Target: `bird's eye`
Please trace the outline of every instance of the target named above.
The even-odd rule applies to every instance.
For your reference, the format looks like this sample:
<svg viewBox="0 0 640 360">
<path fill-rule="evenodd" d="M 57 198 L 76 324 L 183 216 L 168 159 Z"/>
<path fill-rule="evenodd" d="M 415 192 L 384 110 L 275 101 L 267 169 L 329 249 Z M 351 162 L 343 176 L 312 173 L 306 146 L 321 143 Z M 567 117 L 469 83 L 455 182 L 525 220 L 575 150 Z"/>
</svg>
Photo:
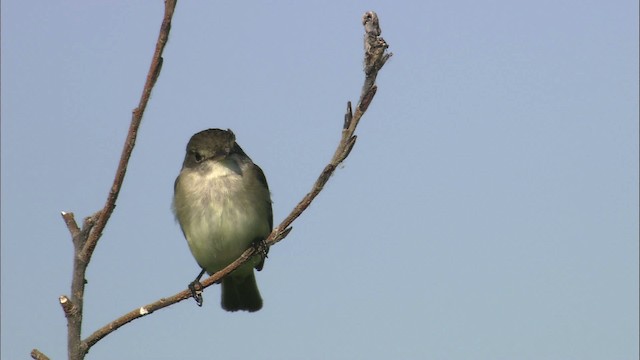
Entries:
<svg viewBox="0 0 640 360">
<path fill-rule="evenodd" d="M 196 152 L 194 154 L 195 161 L 199 163 L 200 162 L 205 158 L 200 154 Z"/>
</svg>

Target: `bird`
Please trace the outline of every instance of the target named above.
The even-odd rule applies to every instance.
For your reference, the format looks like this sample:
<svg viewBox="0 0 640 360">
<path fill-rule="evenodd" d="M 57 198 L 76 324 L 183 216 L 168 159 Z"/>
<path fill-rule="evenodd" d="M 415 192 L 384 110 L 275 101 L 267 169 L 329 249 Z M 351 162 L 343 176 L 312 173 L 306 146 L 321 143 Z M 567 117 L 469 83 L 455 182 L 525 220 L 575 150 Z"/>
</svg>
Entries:
<svg viewBox="0 0 640 360">
<path fill-rule="evenodd" d="M 273 226 L 272 200 L 266 178 L 262 169 L 251 160 L 238 144 L 232 130 L 208 129 L 192 135 L 187 145 L 186 153 L 181 170 L 175 181 L 172 208 L 192 254 L 202 271 L 190 286 L 198 305 L 202 305 L 202 299 L 195 296 L 194 287 L 205 272 L 210 275 L 224 268 L 239 257 L 247 248 L 263 241 L 271 233 Z M 254 312 L 262 309 L 263 301 L 257 286 L 254 270 L 262 270 L 266 255 L 266 250 L 253 257 L 227 276 L 222 279 L 221 308 L 231 312 L 240 310 Z"/>
</svg>

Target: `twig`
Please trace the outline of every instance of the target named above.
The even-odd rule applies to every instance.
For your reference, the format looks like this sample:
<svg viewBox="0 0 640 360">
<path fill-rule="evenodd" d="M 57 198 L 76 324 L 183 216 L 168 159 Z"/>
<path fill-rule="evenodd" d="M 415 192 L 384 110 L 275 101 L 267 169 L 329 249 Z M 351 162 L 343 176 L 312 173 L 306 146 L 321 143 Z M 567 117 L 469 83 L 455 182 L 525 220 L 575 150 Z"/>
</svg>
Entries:
<svg viewBox="0 0 640 360">
<path fill-rule="evenodd" d="M 266 240 L 267 245 L 272 245 L 285 238 L 288 232 L 284 233 L 279 229 L 287 230 L 289 226 L 310 204 L 323 188 L 339 164 L 343 162 L 350 153 L 358 137 L 353 135 L 360 120 L 366 111 L 377 90 L 375 82 L 378 73 L 392 54 L 386 52 L 388 45 L 380 35 L 381 31 L 377 14 L 370 10 L 363 15 L 363 24 L 365 28 L 365 79 L 360 98 L 354 114 L 352 111 L 351 102 L 348 102 L 343 127 L 341 140 L 329 164 L 325 166 L 310 192 L 303 198 L 289 215 L 270 235 Z"/>
<path fill-rule="evenodd" d="M 365 27 L 365 83 L 355 113 L 352 112 L 351 102 L 348 101 L 341 139 L 331 160 L 322 171 L 309 193 L 308 192 L 292 211 L 271 233 L 265 240 L 266 246 L 270 246 L 285 238 L 292 229 L 289 225 L 302 214 L 321 191 L 339 164 L 343 162 L 350 153 L 356 141 L 355 130 L 376 92 L 375 79 L 378 72 L 392 54 L 385 52 L 389 45 L 379 36 L 381 32 L 379 26 L 378 18 L 374 11 L 364 13 L 363 20 Z M 97 330 L 84 341 L 89 347 L 125 324 L 161 309 L 191 297 L 191 290 L 184 290 L 174 295 L 135 309 Z M 252 257 L 257 252 L 262 250 L 252 246 L 244 252 L 240 257 L 223 269 L 213 274 L 202 282 L 203 289 L 216 283 Z"/>
<path fill-rule="evenodd" d="M 177 0 L 165 0 L 165 11 L 155 50 L 147 77 L 138 106 L 133 112 L 129 129 L 114 180 L 104 206 L 100 211 L 85 219 L 82 228 L 79 228 L 72 213 L 63 212 L 62 216 L 72 236 L 74 245 L 74 256 L 73 273 L 70 298 L 64 295 L 60 297 L 60 302 L 68 322 L 68 347 L 69 359 L 78 360 L 83 359 L 92 344 L 81 340 L 81 331 L 83 312 L 83 301 L 86 270 L 92 255 L 106 225 L 115 207 L 116 201 L 124 179 L 131 154 L 134 147 L 139 127 L 152 90 L 159 76 L 163 61 L 162 54 L 168 39 L 171 23 Z M 48 358 L 35 348 L 31 353 L 33 359 L 43 359 Z"/>
<path fill-rule="evenodd" d="M 115 207 L 115 203 L 119 194 L 126 172 L 128 163 L 136 140 L 139 127 L 153 88 L 159 76 L 162 66 L 163 61 L 162 54 L 168 39 L 173 15 L 177 0 L 166 0 L 164 16 L 152 61 L 138 107 L 133 110 L 132 117 L 128 133 L 113 183 L 106 202 L 96 222 L 96 225 L 88 238 L 80 256 L 84 261 L 88 262 L 103 231 Z"/>
</svg>

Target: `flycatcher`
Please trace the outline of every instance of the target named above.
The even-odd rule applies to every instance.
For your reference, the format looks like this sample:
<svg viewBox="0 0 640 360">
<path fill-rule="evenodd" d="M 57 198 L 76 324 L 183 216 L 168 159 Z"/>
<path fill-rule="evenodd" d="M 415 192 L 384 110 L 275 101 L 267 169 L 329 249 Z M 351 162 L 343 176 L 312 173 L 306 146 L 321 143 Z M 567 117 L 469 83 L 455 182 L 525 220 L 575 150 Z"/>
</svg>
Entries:
<svg viewBox="0 0 640 360">
<path fill-rule="evenodd" d="M 187 241 L 192 254 L 203 271 L 192 284 L 197 283 L 205 271 L 210 275 L 222 269 L 238 258 L 246 249 L 256 242 L 264 240 L 272 231 L 273 221 L 270 193 L 264 173 L 244 152 L 235 140 L 235 136 L 231 130 L 209 129 L 194 134 L 188 143 L 182 168 L 174 186 L 173 211 Z M 256 255 L 222 280 L 222 308 L 228 311 L 243 310 L 253 312 L 262 308 L 262 300 L 255 279 L 254 268 L 260 270 L 264 262 L 264 256 Z"/>
</svg>

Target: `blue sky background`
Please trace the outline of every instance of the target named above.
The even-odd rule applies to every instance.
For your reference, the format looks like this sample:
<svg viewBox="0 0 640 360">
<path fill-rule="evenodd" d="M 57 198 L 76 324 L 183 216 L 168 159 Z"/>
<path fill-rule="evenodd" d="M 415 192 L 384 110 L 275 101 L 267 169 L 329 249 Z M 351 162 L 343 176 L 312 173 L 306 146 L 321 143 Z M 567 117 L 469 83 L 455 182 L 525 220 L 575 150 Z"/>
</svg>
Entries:
<svg viewBox="0 0 640 360">
<path fill-rule="evenodd" d="M 91 348 L 88 359 L 581 359 L 638 359 L 638 1 L 270 1 L 258 2 L 179 1 L 163 68 L 146 112 L 119 201 L 87 272 L 84 336 L 126 312 L 184 289 L 199 270 L 170 211 L 173 182 L 181 166 L 185 144 L 193 133 L 211 127 L 233 128 L 239 143 L 267 175 L 273 196 L 275 221 L 280 222 L 307 191 L 336 148 L 347 100 L 357 101 L 362 81 L 362 13 L 375 9 L 394 56 L 378 77 L 379 91 L 358 130 L 357 146 L 286 240 L 271 249 L 269 260 L 257 279 L 266 305 L 259 313 L 225 313 L 219 306 L 219 287 L 207 289 L 203 308 L 188 300 L 127 325 Z M 133 110 L 138 103 L 163 13 L 162 1 L 2 1 L 2 130 L 1 359 L 26 358 L 34 346 L 55 359 L 66 358 L 66 322 L 57 297 L 70 291 L 72 244 L 59 211 L 74 211 L 78 221 L 104 206 Z"/>
</svg>

